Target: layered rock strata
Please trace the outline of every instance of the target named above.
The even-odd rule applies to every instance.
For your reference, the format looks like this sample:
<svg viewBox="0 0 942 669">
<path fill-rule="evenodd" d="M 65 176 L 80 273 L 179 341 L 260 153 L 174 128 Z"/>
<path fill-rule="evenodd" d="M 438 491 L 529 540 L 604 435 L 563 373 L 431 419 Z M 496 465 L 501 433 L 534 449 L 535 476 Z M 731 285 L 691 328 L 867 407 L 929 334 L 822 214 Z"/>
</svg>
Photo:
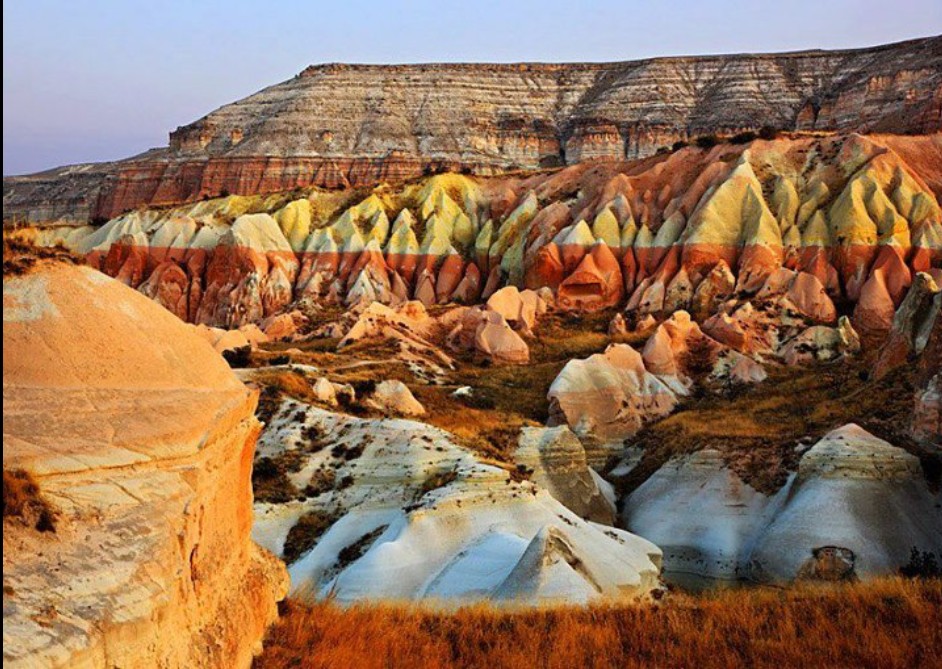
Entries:
<svg viewBox="0 0 942 669">
<path fill-rule="evenodd" d="M 151 300 L 90 268 L 44 262 L 24 276 L 4 276 L 3 468 L 29 470 L 58 514 L 55 532 L 39 533 L 5 519 L 3 537 L 4 613 L 4 667 L 249 667 L 269 623 L 277 617 L 276 603 L 288 590 L 284 566 L 249 540 L 252 523 L 251 469 L 259 424 L 253 414 L 258 394 L 241 384 L 211 347 Z"/>
<path fill-rule="evenodd" d="M 785 130 L 927 133 L 942 129 L 942 38 L 934 37 L 859 50 L 662 58 L 616 63 L 528 64 L 316 65 L 287 80 L 217 110 L 171 133 L 168 147 L 112 164 L 76 166 L 4 181 L 4 216 L 48 221 L 58 216 L 108 218 L 142 205 L 176 204 L 222 193 L 255 194 L 315 185 L 331 188 L 418 177 L 427 169 L 468 169 L 484 174 L 513 169 L 537 169 L 602 158 L 631 159 L 652 155 L 658 148 L 705 133 L 733 134 L 768 124 Z"/>
<path fill-rule="evenodd" d="M 541 299 L 563 310 L 588 311 L 625 305 L 627 321 L 686 308 L 700 323 L 721 312 L 728 321 L 714 324 L 736 339 L 736 319 L 750 321 L 770 314 L 736 311 L 768 304 L 783 324 L 833 327 L 844 312 L 863 341 L 881 341 L 891 329 L 893 316 L 919 272 L 942 274 L 942 137 L 855 136 L 781 139 L 703 149 L 687 148 L 639 164 L 585 163 L 551 173 L 483 180 L 449 173 L 400 188 L 382 187 L 353 203 L 330 193 L 222 198 L 171 210 L 135 212 L 114 219 L 100 228 L 50 228 L 23 232 L 43 243 L 61 242 L 85 255 L 94 266 L 149 295 L 185 320 L 231 329 L 273 316 L 295 302 L 352 306 L 376 301 L 392 305 L 415 299 L 425 305 L 486 302 L 503 287 L 552 291 Z M 745 345 L 772 350 L 799 333 L 788 330 Z M 505 321 L 516 319 L 499 305 L 490 309 Z"/>
<path fill-rule="evenodd" d="M 260 456 L 299 458 L 300 466 L 287 477 L 302 494 L 300 500 L 257 504 L 256 539 L 281 555 L 294 527 L 308 518 L 329 518 L 331 522 L 305 547 L 290 568 L 294 596 L 311 599 L 329 597 L 345 602 L 367 599 L 420 600 L 429 604 L 453 605 L 483 599 L 512 606 L 640 598 L 658 585 L 660 551 L 653 544 L 627 532 L 583 519 L 536 483 L 511 476 L 519 471 L 485 462 L 455 444 L 449 434 L 421 423 L 399 419 L 366 420 L 334 413 L 285 399 L 260 439 Z M 573 501 L 573 491 L 568 491 L 564 501 Z"/>
<path fill-rule="evenodd" d="M 664 550 L 665 570 L 723 579 L 746 578 L 759 581 L 786 582 L 801 578 L 828 580 L 871 577 L 893 573 L 908 562 L 912 549 L 938 554 L 942 549 L 942 516 L 939 493 L 929 490 L 919 459 L 851 424 L 830 432 L 802 456 L 797 471 L 780 491 L 770 497 L 751 488 L 727 467 L 719 453 L 709 450 L 671 460 L 625 500 L 623 519 L 627 528 L 660 544 Z"/>
</svg>

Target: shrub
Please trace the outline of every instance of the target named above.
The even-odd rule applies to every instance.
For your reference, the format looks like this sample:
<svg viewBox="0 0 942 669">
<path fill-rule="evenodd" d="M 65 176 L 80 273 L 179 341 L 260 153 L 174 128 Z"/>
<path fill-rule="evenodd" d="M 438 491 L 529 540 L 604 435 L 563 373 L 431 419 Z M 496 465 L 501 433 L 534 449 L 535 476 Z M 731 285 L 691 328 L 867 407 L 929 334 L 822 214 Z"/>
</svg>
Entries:
<svg viewBox="0 0 942 669">
<path fill-rule="evenodd" d="M 759 138 L 766 140 L 771 140 L 775 139 L 780 135 L 780 131 L 774 127 L 769 125 L 765 125 L 760 129 L 759 134 Z"/>
<path fill-rule="evenodd" d="M 909 562 L 898 570 L 901 575 L 908 578 L 937 578 L 942 577 L 942 567 L 933 552 L 927 551 L 921 551 L 914 547 L 911 550 Z"/>
<path fill-rule="evenodd" d="M 757 138 L 757 133 L 750 131 L 747 131 L 736 134 L 729 139 L 730 143 L 735 144 L 745 144 L 751 142 Z"/>
<path fill-rule="evenodd" d="M 690 145 L 686 140 L 679 140 L 674 142 L 671 147 L 672 151 L 677 151 Z"/>
<path fill-rule="evenodd" d="M 30 473 L 22 469 L 10 470 L 4 469 L 3 474 L 3 519 L 14 518 L 42 532 L 56 532 L 56 513 L 50 504 L 43 498 L 39 485 Z"/>
<path fill-rule="evenodd" d="M 251 350 L 251 346 L 245 346 L 234 349 L 223 351 L 223 357 L 231 368 L 245 368 L 249 366 L 250 362 Z"/>
<path fill-rule="evenodd" d="M 423 496 L 429 492 L 446 486 L 457 479 L 457 472 L 452 470 L 431 473 L 423 483 L 420 489 L 419 497 Z"/>
<path fill-rule="evenodd" d="M 300 497 L 300 492 L 287 476 L 285 464 L 268 456 L 257 459 L 253 468 L 252 477 L 253 488 L 256 501 L 279 504 L 285 503 Z"/>
<path fill-rule="evenodd" d="M 708 149 L 713 147 L 717 145 L 719 141 L 718 137 L 714 134 L 710 134 L 706 135 L 702 135 L 696 138 L 695 142 L 696 146 L 702 149 Z"/>
<path fill-rule="evenodd" d="M 337 519 L 337 516 L 321 511 L 315 510 L 302 515 L 288 533 L 283 550 L 283 560 L 289 565 L 310 550 Z"/>
<path fill-rule="evenodd" d="M 333 469 L 325 468 L 319 468 L 313 473 L 309 482 L 303 492 L 308 497 L 316 497 L 330 491 L 334 488 L 336 481 L 336 473 Z"/>
</svg>

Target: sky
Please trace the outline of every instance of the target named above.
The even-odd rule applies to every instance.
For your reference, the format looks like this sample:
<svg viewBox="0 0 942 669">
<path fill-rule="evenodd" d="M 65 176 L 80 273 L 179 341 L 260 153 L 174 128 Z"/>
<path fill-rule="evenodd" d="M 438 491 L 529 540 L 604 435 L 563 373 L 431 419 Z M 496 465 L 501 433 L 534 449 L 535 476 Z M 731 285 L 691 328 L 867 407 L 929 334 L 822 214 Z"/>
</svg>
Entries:
<svg viewBox="0 0 942 669">
<path fill-rule="evenodd" d="M 167 143 L 169 132 L 219 107 L 296 74 L 309 64 L 327 62 L 373 63 L 543 61 L 614 61 L 661 56 L 861 47 L 942 33 L 942 0 L 787 0 L 746 2 L 731 0 L 490 0 L 393 2 L 374 0 L 282 1 L 212 0 L 17 0 L 3 3 L 3 174 L 30 173 L 59 165 L 124 158 Z"/>
</svg>

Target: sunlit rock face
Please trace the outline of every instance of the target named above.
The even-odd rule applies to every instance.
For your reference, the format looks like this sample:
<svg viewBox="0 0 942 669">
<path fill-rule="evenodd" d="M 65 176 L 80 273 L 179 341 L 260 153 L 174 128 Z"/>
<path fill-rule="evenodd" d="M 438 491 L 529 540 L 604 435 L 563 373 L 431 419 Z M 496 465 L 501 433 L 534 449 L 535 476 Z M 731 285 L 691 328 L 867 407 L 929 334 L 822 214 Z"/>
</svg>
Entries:
<svg viewBox="0 0 942 669">
<path fill-rule="evenodd" d="M 303 495 L 285 502 L 258 502 L 254 535 L 260 543 L 283 555 L 296 526 L 313 517 L 330 520 L 290 566 L 293 594 L 303 599 L 330 597 L 346 603 L 366 599 L 419 600 L 427 604 L 452 605 L 484 600 L 512 606 L 640 599 L 658 585 L 660 550 L 644 539 L 590 519 L 611 519 L 611 508 L 588 469 L 578 441 L 544 443 L 534 432 L 521 439 L 520 464 L 532 463 L 533 480 L 513 476 L 514 467 L 484 461 L 456 443 L 450 434 L 413 420 L 382 418 L 364 420 L 284 399 L 260 439 L 260 456 L 297 458 L 301 466 L 286 476 Z"/>
<path fill-rule="evenodd" d="M 942 516 L 939 492 L 930 490 L 917 458 L 851 424 L 831 431 L 802 456 L 797 471 L 783 488 L 770 497 L 752 488 L 733 473 L 718 452 L 708 450 L 670 460 L 625 500 L 623 517 L 627 528 L 661 545 L 667 570 L 713 578 L 787 582 L 797 579 L 836 580 L 891 574 L 908 562 L 912 549 L 937 553 L 942 549 Z"/>
<path fill-rule="evenodd" d="M 658 58 L 620 63 L 527 64 L 312 65 L 290 79 L 218 109 L 170 133 L 169 146 L 117 163 L 77 166 L 4 181 L 4 213 L 42 221 L 66 217 L 108 218 L 142 205 L 167 205 L 230 193 L 241 194 L 269 193 L 313 185 L 329 188 L 366 185 L 419 177 L 430 167 L 490 174 L 513 169 L 540 169 L 603 159 L 637 159 L 653 155 L 659 148 L 706 133 L 734 134 L 768 124 L 785 130 L 863 132 L 928 133 L 940 130 L 941 38 L 934 37 L 867 49 L 780 54 Z"/>
<path fill-rule="evenodd" d="M 942 134 L 924 136 L 860 135 L 788 138 L 676 150 L 641 163 L 589 162 L 521 178 L 442 174 L 402 186 L 382 186 L 365 195 L 316 191 L 220 198 L 166 210 L 133 211 L 96 228 L 46 227 L 23 231 L 41 243 L 61 242 L 87 257 L 89 263 L 151 297 L 185 320 L 233 329 L 269 318 L 299 302 L 355 308 L 377 302 L 392 306 L 415 300 L 428 308 L 450 303 L 478 305 L 497 297 L 492 309 L 519 335 L 532 330 L 533 292 L 560 311 L 583 313 L 622 307 L 629 322 L 685 309 L 713 337 L 741 352 L 803 360 L 803 351 L 782 351 L 786 342 L 813 326 L 854 332 L 864 346 L 882 343 L 891 330 L 894 316 L 922 272 L 935 281 L 942 275 Z M 498 356 L 517 362 L 527 359 L 521 346 L 496 317 L 480 343 Z M 500 292 L 508 287 L 526 296 L 522 325 L 516 295 Z M 821 329 L 806 336 L 812 343 L 839 336 Z"/>
<path fill-rule="evenodd" d="M 4 276 L 3 469 L 28 469 L 59 514 L 55 533 L 41 533 L 5 519 L 4 526 L 4 667 L 64 666 L 249 667 L 268 624 L 277 617 L 276 602 L 286 594 L 287 579 L 282 565 L 251 541 L 252 511 L 251 469 L 259 424 L 254 416 L 257 394 L 240 383 L 210 345 L 173 315 L 133 289 L 90 268 L 42 262 L 25 276 Z"/>
</svg>

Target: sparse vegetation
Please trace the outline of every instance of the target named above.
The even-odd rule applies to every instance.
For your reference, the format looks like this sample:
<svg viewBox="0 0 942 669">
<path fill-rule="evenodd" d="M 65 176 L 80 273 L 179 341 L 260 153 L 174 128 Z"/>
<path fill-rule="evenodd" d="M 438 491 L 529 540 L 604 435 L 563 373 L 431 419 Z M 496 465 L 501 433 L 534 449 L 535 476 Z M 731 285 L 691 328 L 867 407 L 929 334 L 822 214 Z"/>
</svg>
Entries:
<svg viewBox="0 0 942 669">
<path fill-rule="evenodd" d="M 309 482 L 306 486 L 303 492 L 306 497 L 315 497 L 330 491 L 335 487 L 336 481 L 336 472 L 332 469 L 323 467 L 314 471 Z"/>
<path fill-rule="evenodd" d="M 252 474 L 253 489 L 256 501 L 268 503 L 284 503 L 304 497 L 287 476 L 291 464 L 284 458 L 273 458 L 265 456 L 256 460 Z"/>
<path fill-rule="evenodd" d="M 909 562 L 900 569 L 900 575 L 909 578 L 942 578 L 942 566 L 934 553 L 929 551 L 921 551 L 913 546 L 911 552 Z"/>
<path fill-rule="evenodd" d="M 72 264 L 81 264 L 82 260 L 61 246 L 43 247 L 37 246 L 27 240 L 4 233 L 3 238 L 3 277 L 19 276 L 28 273 L 39 261 L 48 260 Z"/>
<path fill-rule="evenodd" d="M 231 368 L 244 368 L 249 367 L 251 359 L 251 346 L 245 346 L 234 349 L 224 351 L 222 355 Z"/>
<path fill-rule="evenodd" d="M 743 131 L 745 132 L 738 133 L 729 138 L 729 142 L 732 144 L 745 144 L 749 143 L 753 141 L 758 137 L 757 133 L 750 131 Z"/>
<path fill-rule="evenodd" d="M 787 667 L 935 667 L 942 641 L 939 613 L 942 608 L 942 580 L 915 581 L 888 579 L 883 581 L 832 586 L 806 586 L 792 590 L 734 590 L 698 597 L 674 594 L 659 604 L 553 608 L 511 612 L 483 605 L 445 612 L 387 604 L 340 607 L 328 602 L 310 606 L 288 601 L 282 619 L 270 630 L 263 655 L 256 660 L 255 669 L 313 669 L 341 667 L 364 669 L 472 667 L 569 669 L 575 667 L 696 667 L 704 669 L 744 667 L 781 669 Z"/>
<path fill-rule="evenodd" d="M 56 532 L 56 512 L 43 496 L 38 484 L 30 473 L 21 469 L 3 469 L 3 520 L 14 519 L 41 532 Z"/>
<path fill-rule="evenodd" d="M 418 497 L 422 497 L 429 492 L 446 486 L 458 478 L 457 472 L 453 470 L 432 472 L 424 481 L 420 489 Z"/>
<path fill-rule="evenodd" d="M 865 381 L 866 362 L 857 361 L 806 368 L 768 367 L 769 378 L 760 384 L 734 389 L 728 393 L 708 393 L 692 397 L 669 416 L 644 428 L 630 440 L 631 445 L 644 448 L 644 456 L 638 466 L 616 486 L 623 495 L 631 492 L 671 457 L 709 447 L 720 450 L 733 470 L 756 489 L 769 494 L 785 483 L 789 471 L 794 471 L 800 456 L 799 443 L 813 443 L 835 428 L 853 422 L 890 443 L 908 449 L 920 458 L 929 484 L 938 487 L 939 456 L 918 447 L 906 430 L 913 394 L 910 370 L 898 369 L 879 382 Z"/>
<path fill-rule="evenodd" d="M 387 529 L 388 525 L 383 525 L 364 535 L 352 544 L 345 547 L 338 554 L 337 568 L 342 570 L 357 560 L 365 554 L 380 535 Z"/>
<path fill-rule="evenodd" d="M 283 559 L 287 564 L 291 564 L 310 550 L 337 519 L 337 516 L 318 510 L 313 510 L 301 516 L 288 533 L 283 550 Z"/>
<path fill-rule="evenodd" d="M 695 145 L 699 148 L 704 149 L 708 149 L 712 148 L 718 144 L 720 139 L 714 134 L 699 135 L 695 140 Z"/>
</svg>

